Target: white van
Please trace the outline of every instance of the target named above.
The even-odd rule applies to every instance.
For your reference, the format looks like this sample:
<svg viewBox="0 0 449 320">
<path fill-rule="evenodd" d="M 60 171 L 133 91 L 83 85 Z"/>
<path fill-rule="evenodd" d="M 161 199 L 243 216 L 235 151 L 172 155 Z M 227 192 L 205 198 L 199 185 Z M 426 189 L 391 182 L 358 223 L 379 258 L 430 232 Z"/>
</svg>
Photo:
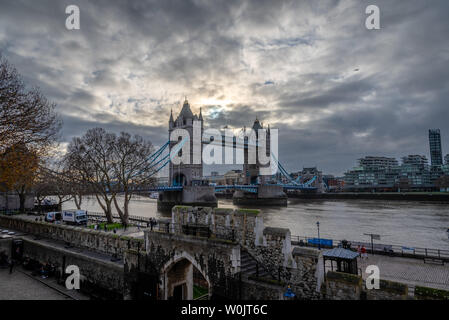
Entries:
<svg viewBox="0 0 449 320">
<path fill-rule="evenodd" d="M 45 221 L 49 222 L 53 222 L 60 221 L 62 219 L 62 215 L 61 212 L 47 212 L 45 216 Z"/>
<path fill-rule="evenodd" d="M 83 225 L 87 225 L 88 220 L 87 215 L 87 211 L 85 210 L 64 210 L 63 213 L 62 219 L 65 223 L 70 224 Z"/>
</svg>

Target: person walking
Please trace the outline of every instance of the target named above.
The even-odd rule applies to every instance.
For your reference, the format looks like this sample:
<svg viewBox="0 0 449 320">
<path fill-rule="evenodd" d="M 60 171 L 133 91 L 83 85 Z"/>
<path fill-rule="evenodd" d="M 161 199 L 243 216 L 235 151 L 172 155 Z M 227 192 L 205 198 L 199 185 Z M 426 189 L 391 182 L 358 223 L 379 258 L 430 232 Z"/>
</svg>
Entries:
<svg viewBox="0 0 449 320">
<path fill-rule="evenodd" d="M 368 258 L 365 246 L 362 246 L 361 250 L 362 256 L 363 259 L 367 259 Z"/>
<path fill-rule="evenodd" d="M 357 252 L 359 257 L 361 257 L 361 248 L 359 244 L 357 247 Z"/>
<path fill-rule="evenodd" d="M 9 273 L 12 274 L 14 265 L 14 259 L 12 258 L 10 258 L 10 269 Z"/>
</svg>

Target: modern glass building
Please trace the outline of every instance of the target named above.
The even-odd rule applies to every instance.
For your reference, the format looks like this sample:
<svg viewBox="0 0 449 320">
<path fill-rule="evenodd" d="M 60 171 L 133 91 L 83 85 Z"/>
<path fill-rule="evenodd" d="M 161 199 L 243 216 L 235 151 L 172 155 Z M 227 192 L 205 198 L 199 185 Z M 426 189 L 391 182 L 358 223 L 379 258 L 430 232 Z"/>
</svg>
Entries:
<svg viewBox="0 0 449 320">
<path fill-rule="evenodd" d="M 431 164 L 433 166 L 441 166 L 443 163 L 442 154 L 441 139 L 440 130 L 438 129 L 430 129 L 429 132 L 429 144 L 430 148 Z"/>
</svg>

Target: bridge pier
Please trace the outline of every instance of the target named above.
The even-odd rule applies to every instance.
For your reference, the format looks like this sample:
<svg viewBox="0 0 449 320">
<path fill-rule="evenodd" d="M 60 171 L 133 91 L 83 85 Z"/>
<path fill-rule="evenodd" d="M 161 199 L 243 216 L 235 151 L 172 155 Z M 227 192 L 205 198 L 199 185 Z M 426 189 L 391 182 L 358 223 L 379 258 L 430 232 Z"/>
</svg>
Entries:
<svg viewBox="0 0 449 320">
<path fill-rule="evenodd" d="M 287 206 L 288 198 L 284 192 L 282 186 L 272 185 L 259 185 L 258 188 L 257 193 L 247 192 L 243 190 L 235 190 L 233 197 L 233 202 L 235 205 L 256 206 Z"/>
<path fill-rule="evenodd" d="M 217 207 L 218 201 L 214 193 L 214 186 L 185 186 L 180 190 L 169 190 L 160 192 L 159 197 L 157 204 L 158 210 L 164 212 L 171 212 L 173 206 L 178 205 L 183 205 L 205 207 Z"/>
</svg>

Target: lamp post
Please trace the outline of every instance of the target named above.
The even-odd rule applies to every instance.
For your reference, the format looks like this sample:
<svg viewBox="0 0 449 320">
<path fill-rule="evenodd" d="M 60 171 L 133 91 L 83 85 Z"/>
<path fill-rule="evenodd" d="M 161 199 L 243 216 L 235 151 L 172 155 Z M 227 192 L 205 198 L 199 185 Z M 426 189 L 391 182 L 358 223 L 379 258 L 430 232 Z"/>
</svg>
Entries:
<svg viewBox="0 0 449 320">
<path fill-rule="evenodd" d="M 320 242 L 320 235 L 319 226 L 320 224 L 318 220 L 316 224 L 317 225 L 318 235 L 318 247 L 319 251 L 321 249 L 320 244 L 321 240 Z"/>
</svg>

